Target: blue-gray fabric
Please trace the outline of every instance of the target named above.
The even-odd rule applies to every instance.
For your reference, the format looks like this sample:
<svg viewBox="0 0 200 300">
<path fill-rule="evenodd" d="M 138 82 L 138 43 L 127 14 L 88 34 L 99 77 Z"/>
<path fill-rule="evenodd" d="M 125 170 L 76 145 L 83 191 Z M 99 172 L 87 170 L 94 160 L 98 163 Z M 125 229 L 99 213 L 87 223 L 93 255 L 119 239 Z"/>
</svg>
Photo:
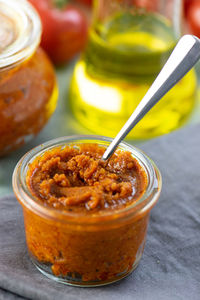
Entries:
<svg viewBox="0 0 200 300">
<path fill-rule="evenodd" d="M 102 300 L 110 300 L 114 299 L 129 300 L 151 299 L 168 300 L 178 299 L 183 300 L 187 299 L 200 300 L 200 125 L 178 131 L 166 136 L 147 142 L 140 147 L 155 161 L 161 171 L 163 179 L 163 187 L 160 199 L 156 206 L 152 210 L 144 254 L 139 266 L 129 277 L 109 286 L 94 288 L 80 288 L 67 286 L 51 281 L 38 272 L 30 261 L 27 252 L 25 240 L 22 209 L 13 195 L 8 196 L 0 199 L 0 299 L 37 299 Z"/>
</svg>

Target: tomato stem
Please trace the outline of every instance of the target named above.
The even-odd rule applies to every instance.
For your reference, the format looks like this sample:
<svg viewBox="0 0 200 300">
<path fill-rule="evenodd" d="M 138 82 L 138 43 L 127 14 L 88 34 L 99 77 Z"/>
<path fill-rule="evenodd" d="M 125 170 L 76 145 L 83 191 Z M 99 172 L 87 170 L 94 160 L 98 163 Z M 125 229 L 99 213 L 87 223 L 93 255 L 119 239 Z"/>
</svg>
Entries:
<svg viewBox="0 0 200 300">
<path fill-rule="evenodd" d="M 60 9 L 61 9 L 66 6 L 69 1 L 70 0 L 53 0 L 53 4 Z"/>
</svg>

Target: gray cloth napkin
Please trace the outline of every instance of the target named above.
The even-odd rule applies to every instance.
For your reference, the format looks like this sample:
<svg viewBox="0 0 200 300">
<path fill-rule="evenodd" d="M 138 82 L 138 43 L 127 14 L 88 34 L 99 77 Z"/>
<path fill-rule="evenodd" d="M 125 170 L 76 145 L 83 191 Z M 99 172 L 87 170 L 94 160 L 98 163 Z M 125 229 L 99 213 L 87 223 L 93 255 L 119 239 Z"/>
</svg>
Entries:
<svg viewBox="0 0 200 300">
<path fill-rule="evenodd" d="M 71 300 L 84 299 L 110 300 L 119 299 L 125 300 L 134 299 L 157 299 L 162 300 L 171 299 L 190 299 L 195 300 L 200 299 L 200 126 L 194 126 L 148 142 L 141 147 L 157 164 L 162 174 L 163 180 L 163 190 L 159 201 L 152 211 L 145 250 L 139 266 L 129 277 L 109 286 L 94 288 L 78 288 L 67 286 L 53 282 L 39 273 L 29 260 L 26 247 L 23 223 L 22 209 L 13 195 L 0 199 L 0 299 L 67 299 Z"/>
</svg>

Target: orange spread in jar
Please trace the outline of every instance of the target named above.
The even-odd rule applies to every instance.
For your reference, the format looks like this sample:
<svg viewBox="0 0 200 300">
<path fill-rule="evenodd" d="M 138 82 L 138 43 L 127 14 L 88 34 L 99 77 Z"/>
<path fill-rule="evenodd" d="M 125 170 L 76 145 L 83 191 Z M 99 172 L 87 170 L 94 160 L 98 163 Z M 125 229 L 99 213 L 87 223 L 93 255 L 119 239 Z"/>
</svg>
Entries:
<svg viewBox="0 0 200 300">
<path fill-rule="evenodd" d="M 137 160 L 127 151 L 117 150 L 106 165 L 100 160 L 106 148 L 95 144 L 82 144 L 77 146 L 56 147 L 47 151 L 30 163 L 26 180 L 31 194 L 43 205 L 63 212 L 81 214 L 89 218 L 95 214 L 99 217 L 100 224 L 101 218 L 105 212 L 112 212 L 111 218 L 115 217 L 115 211 L 123 209 L 138 201 L 145 192 L 147 185 L 147 177 L 146 173 Z M 138 219 L 112 227 L 99 226 L 97 230 L 84 228 L 84 226 L 70 226 L 47 220 L 25 209 L 25 221 L 27 242 L 30 253 L 37 260 L 42 263 L 51 264 L 51 270 L 55 276 L 69 276 L 80 279 L 84 282 L 88 281 L 109 280 L 125 272 L 129 272 L 137 262 L 143 250 L 148 220 L 148 214 Z"/>
<path fill-rule="evenodd" d="M 53 112 L 55 108 L 57 99 L 57 92 L 56 79 L 53 67 L 42 49 L 38 48 L 34 54 L 34 55 L 22 62 L 17 64 L 11 68 L 6 68 L 0 71 L 0 137 L 0 156 L 5 154 L 18 148 L 37 134 L 46 123 Z"/>
<path fill-rule="evenodd" d="M 53 66 L 44 51 L 39 46 L 42 29 L 39 17 L 28 1 L 0 0 L 0 95 L 0 157 L 18 148 L 31 139 L 43 128 L 54 111 L 56 106 L 58 92 L 56 78 Z"/>
<path fill-rule="evenodd" d="M 44 154 L 40 161 L 32 164 L 30 167 L 32 173 L 29 179 L 29 183 L 32 193 L 42 200 L 45 205 L 49 205 L 56 208 L 76 211 L 85 210 L 99 210 L 112 209 L 126 206 L 131 204 L 143 194 L 146 184 L 146 174 L 137 161 L 132 156 L 130 152 L 119 151 L 113 155 L 107 164 L 101 161 L 101 157 L 105 149 L 94 144 L 82 144 L 78 149 L 67 146 L 64 150 L 55 149 Z"/>
</svg>

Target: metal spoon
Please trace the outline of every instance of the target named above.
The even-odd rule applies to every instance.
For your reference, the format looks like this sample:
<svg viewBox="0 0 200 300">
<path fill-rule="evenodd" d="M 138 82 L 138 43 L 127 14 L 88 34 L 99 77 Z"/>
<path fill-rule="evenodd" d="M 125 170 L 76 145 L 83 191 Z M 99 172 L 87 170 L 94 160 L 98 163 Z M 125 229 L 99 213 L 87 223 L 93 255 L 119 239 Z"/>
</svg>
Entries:
<svg viewBox="0 0 200 300">
<path fill-rule="evenodd" d="M 118 145 L 130 131 L 146 114 L 177 82 L 193 67 L 200 57 L 200 40 L 196 37 L 192 35 L 184 35 L 179 41 L 173 51 L 168 60 L 149 89 L 131 116 L 122 128 L 115 138 L 108 147 L 102 156 L 102 160 L 105 161 L 112 155 Z"/>
</svg>

